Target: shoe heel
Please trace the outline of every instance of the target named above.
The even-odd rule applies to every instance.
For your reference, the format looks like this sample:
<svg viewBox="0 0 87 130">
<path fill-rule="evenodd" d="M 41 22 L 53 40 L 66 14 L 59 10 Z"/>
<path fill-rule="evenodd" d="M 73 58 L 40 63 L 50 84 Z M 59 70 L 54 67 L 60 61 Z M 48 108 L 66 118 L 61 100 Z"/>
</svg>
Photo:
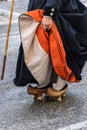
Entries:
<svg viewBox="0 0 87 130">
<path fill-rule="evenodd" d="M 58 102 L 59 101 L 62 101 L 62 97 L 65 97 L 66 95 L 66 91 L 65 93 L 57 97 Z"/>
<path fill-rule="evenodd" d="M 42 95 L 40 94 L 41 95 L 36 95 L 35 94 L 34 99 L 42 100 Z"/>
<path fill-rule="evenodd" d="M 57 97 L 57 100 L 61 102 L 62 100 L 62 95 L 61 95 Z"/>
<path fill-rule="evenodd" d="M 42 95 L 39 95 L 38 94 L 37 99 L 41 101 L 42 99 Z"/>
</svg>

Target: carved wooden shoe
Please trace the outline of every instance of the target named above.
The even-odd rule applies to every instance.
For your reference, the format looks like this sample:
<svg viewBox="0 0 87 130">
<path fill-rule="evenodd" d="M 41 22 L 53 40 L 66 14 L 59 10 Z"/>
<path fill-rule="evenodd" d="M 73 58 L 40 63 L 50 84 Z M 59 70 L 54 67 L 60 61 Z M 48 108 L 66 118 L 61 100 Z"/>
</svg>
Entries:
<svg viewBox="0 0 87 130">
<path fill-rule="evenodd" d="M 58 91 L 58 90 L 53 89 L 55 88 L 48 88 L 47 92 L 47 96 L 52 97 L 58 98 L 57 99 L 58 101 L 62 101 L 62 96 L 65 96 L 65 92 L 66 93 L 68 89 L 68 85 L 66 84 L 63 88 L 63 89 Z"/>
<path fill-rule="evenodd" d="M 37 98 L 38 100 L 42 100 L 42 97 L 43 93 L 47 93 L 48 87 L 42 88 L 32 87 L 30 84 L 27 88 L 27 93 L 31 95 L 34 95 L 34 98 Z"/>
</svg>

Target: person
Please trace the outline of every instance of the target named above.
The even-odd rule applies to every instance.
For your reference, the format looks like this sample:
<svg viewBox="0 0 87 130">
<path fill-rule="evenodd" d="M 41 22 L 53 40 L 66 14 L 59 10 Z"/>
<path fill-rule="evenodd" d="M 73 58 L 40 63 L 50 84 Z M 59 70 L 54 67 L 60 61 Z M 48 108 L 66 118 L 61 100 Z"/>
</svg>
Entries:
<svg viewBox="0 0 87 130">
<path fill-rule="evenodd" d="M 44 10 L 43 17 L 41 22 L 41 26 L 48 35 L 49 36 L 50 35 L 50 31 L 54 22 L 60 35 L 60 39 L 56 39 L 59 41 L 62 39 L 63 48 L 65 52 L 65 57 L 64 61 L 62 58 L 56 60 L 57 64 L 57 67 L 53 67 L 55 66 L 54 59 L 56 58 L 51 59 L 53 57 L 49 55 L 50 59 L 51 60 L 45 60 L 44 61 L 44 57 L 40 57 L 40 54 L 44 51 L 38 51 L 38 55 L 40 60 L 36 63 L 35 62 L 36 58 L 31 66 L 28 66 L 25 61 L 25 53 L 23 45 L 21 44 L 17 63 L 16 74 L 14 81 L 15 86 L 24 86 L 30 83 L 34 83 L 38 84 L 35 87 L 31 85 L 28 85 L 27 89 L 27 93 L 33 95 L 39 99 L 37 100 L 41 100 L 42 98 L 43 93 L 45 93 L 50 97 L 55 97 L 60 101 L 62 100 L 62 96 L 65 95 L 66 92 L 68 88 L 68 83 L 71 82 L 78 82 L 82 80 L 81 73 L 85 63 L 87 60 L 87 28 L 86 24 L 87 18 L 87 8 L 78 0 L 30 0 L 28 7 L 28 11 L 32 11 L 40 9 Z M 58 60 L 61 60 L 65 69 L 61 66 L 58 65 L 60 61 Z M 52 84 L 54 79 L 56 79 L 56 85 L 52 86 L 54 85 Z M 57 74 L 56 68 L 58 68 L 58 72 L 61 72 Z M 39 67 L 39 62 L 41 62 L 41 67 Z M 65 77 L 61 76 L 65 73 Z M 50 52 L 51 54 L 51 50 L 50 48 Z M 54 57 L 56 57 L 55 53 Z M 30 60 L 32 59 L 30 56 Z M 58 51 L 58 47 L 57 50 L 55 49 L 57 51 Z M 69 67 L 68 68 L 68 69 L 65 68 Z"/>
</svg>

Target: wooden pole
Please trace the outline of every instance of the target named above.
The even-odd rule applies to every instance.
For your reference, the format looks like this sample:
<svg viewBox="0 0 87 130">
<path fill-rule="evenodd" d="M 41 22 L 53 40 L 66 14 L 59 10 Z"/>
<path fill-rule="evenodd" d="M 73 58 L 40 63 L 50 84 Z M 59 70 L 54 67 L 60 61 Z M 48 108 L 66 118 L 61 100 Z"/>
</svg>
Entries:
<svg viewBox="0 0 87 130">
<path fill-rule="evenodd" d="M 3 80 L 4 76 L 5 67 L 6 63 L 7 53 L 9 40 L 10 33 L 11 27 L 12 17 L 14 4 L 14 0 L 12 0 L 12 3 L 10 11 L 10 15 L 8 27 L 7 34 L 5 47 L 4 52 L 3 62 L 1 76 L 1 80 Z"/>
</svg>

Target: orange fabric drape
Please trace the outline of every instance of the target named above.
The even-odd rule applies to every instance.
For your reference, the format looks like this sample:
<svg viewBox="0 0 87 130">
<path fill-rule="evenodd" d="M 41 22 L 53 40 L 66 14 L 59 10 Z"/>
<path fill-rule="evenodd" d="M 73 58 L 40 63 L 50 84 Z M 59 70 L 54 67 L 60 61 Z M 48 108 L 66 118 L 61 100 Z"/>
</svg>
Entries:
<svg viewBox="0 0 87 130">
<path fill-rule="evenodd" d="M 37 28 L 36 34 L 38 38 L 39 42 L 41 46 L 50 57 L 52 62 L 52 64 L 56 73 L 62 78 L 65 80 L 72 82 L 78 82 L 79 80 L 78 81 L 75 75 L 67 64 L 66 59 L 66 53 L 64 49 L 63 42 L 61 38 L 60 34 L 54 22 L 53 21 L 52 29 L 51 27 L 49 35 L 48 37 L 48 33 L 44 31 L 42 27 L 41 26 L 40 24 Z M 33 10 L 35 11 L 26 12 L 25 15 L 26 15 L 33 18 L 34 19 L 39 22 L 43 21 L 42 20 L 43 14 L 43 10 Z"/>
</svg>

